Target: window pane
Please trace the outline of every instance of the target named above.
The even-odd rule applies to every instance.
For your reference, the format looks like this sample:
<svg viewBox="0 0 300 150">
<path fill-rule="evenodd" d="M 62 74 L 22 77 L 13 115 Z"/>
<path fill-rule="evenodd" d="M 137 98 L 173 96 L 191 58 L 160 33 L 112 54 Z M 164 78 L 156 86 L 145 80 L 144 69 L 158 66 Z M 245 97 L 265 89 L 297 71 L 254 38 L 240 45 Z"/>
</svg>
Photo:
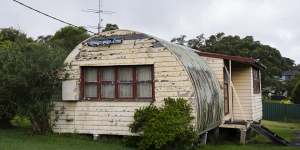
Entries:
<svg viewBox="0 0 300 150">
<path fill-rule="evenodd" d="M 138 83 L 137 86 L 137 97 L 152 97 L 152 83 Z"/>
<path fill-rule="evenodd" d="M 133 97 L 132 92 L 132 84 L 126 84 L 122 83 L 124 84 L 119 84 L 119 95 L 121 98 L 132 97 Z"/>
<path fill-rule="evenodd" d="M 113 84 L 102 84 L 101 89 L 101 97 L 104 98 L 114 98 L 115 96 L 115 85 Z"/>
<path fill-rule="evenodd" d="M 255 94 L 260 93 L 260 81 L 259 70 L 255 68 L 253 68 L 253 84 L 254 92 Z"/>
<path fill-rule="evenodd" d="M 84 72 L 85 76 L 85 81 L 88 82 L 97 82 L 97 69 L 95 68 L 89 68 L 85 69 L 85 74 Z"/>
<path fill-rule="evenodd" d="M 85 84 L 85 90 L 84 94 L 85 92 L 85 97 L 97 97 L 97 85 L 95 84 Z"/>
<path fill-rule="evenodd" d="M 132 81 L 133 79 L 133 73 L 132 68 L 128 67 L 120 67 L 119 72 L 119 80 L 122 81 Z"/>
<path fill-rule="evenodd" d="M 254 80 L 258 80 L 259 78 L 259 71 L 257 69 L 253 69 L 253 76 Z"/>
<path fill-rule="evenodd" d="M 115 79 L 115 77 L 114 68 L 103 68 L 102 71 L 102 79 L 100 80 L 105 81 L 114 81 Z"/>
<path fill-rule="evenodd" d="M 147 66 L 148 67 L 141 66 L 143 67 L 137 67 L 137 81 L 150 81 L 152 80 L 151 73 L 151 67 Z"/>
</svg>

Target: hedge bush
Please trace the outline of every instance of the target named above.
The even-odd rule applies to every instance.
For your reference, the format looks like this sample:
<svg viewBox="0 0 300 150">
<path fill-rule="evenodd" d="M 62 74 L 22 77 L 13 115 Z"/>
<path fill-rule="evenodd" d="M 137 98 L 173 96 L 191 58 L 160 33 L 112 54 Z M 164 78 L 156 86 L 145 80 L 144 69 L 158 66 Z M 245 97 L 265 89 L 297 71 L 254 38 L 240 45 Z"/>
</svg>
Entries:
<svg viewBox="0 0 300 150">
<path fill-rule="evenodd" d="M 152 105 L 142 108 L 138 109 L 135 113 L 134 118 L 134 123 L 130 125 L 131 132 L 138 133 L 142 136 L 140 138 L 136 138 L 137 145 L 139 149 L 144 150 L 152 149 L 157 150 L 163 149 L 164 150 L 169 149 L 176 150 L 180 150 L 193 149 L 198 140 L 198 137 L 192 125 L 193 116 L 191 115 L 192 111 L 191 105 L 185 100 L 181 98 L 174 99 L 172 98 L 164 98 L 165 105 L 163 107 L 159 107 Z"/>
</svg>

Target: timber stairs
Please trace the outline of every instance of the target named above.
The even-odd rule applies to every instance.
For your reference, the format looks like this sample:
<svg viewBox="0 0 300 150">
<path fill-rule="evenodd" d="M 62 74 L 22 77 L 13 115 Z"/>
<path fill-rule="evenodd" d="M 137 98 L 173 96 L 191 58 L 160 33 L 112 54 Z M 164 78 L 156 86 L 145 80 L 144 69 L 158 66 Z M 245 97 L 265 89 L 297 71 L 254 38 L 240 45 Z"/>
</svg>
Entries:
<svg viewBox="0 0 300 150">
<path fill-rule="evenodd" d="M 258 133 L 266 137 L 272 141 L 273 142 L 277 144 L 286 146 L 290 146 L 290 142 L 289 142 L 275 133 L 268 129 L 264 126 L 260 124 L 254 123 L 253 122 L 250 126 L 251 130 L 252 129 Z"/>
</svg>

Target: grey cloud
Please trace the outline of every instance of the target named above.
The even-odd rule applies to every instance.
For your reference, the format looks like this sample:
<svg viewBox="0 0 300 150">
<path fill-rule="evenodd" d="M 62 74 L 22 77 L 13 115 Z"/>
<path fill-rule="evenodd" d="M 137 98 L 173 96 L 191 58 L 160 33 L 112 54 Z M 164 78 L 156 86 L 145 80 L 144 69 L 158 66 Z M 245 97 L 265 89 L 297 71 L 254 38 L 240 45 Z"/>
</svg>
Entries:
<svg viewBox="0 0 300 150">
<path fill-rule="evenodd" d="M 219 32 L 224 32 L 227 34 L 236 34 L 242 36 L 253 35 L 255 39 L 260 41 L 265 44 L 268 44 L 280 50 L 283 56 L 292 58 L 298 63 L 300 63 L 300 46 L 299 42 L 300 38 L 300 1 L 294 0 L 199 0 L 103 0 L 104 9 L 117 12 L 116 14 L 104 16 L 104 24 L 109 22 L 118 24 L 121 28 L 130 29 L 144 32 L 169 40 L 173 37 L 183 34 L 187 34 L 189 38 L 202 33 L 209 35 Z M 0 27 L 5 27 L 12 26 L 21 29 L 29 35 L 35 37 L 42 35 L 52 34 L 58 29 L 65 25 L 47 18 L 18 5 L 10 0 L 1 0 L 0 5 Z M 97 0 L 20 0 L 23 2 L 58 17 L 78 25 L 84 26 L 97 24 L 97 15 L 85 13 L 80 10 L 90 8 L 97 8 Z"/>
</svg>

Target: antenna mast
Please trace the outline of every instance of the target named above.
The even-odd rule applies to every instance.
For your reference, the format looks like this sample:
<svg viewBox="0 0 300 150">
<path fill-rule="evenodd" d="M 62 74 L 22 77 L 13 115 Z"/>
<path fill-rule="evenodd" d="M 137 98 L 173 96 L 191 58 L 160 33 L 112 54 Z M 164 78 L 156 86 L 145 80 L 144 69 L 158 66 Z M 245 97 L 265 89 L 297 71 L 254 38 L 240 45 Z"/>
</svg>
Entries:
<svg viewBox="0 0 300 150">
<path fill-rule="evenodd" d="M 98 25 L 98 35 L 101 31 L 101 25 L 102 21 L 101 14 L 101 6 L 102 0 L 99 0 L 99 7 L 98 11 L 99 9 L 98 18 L 99 16 L 98 20 L 99 18 Z"/>
<path fill-rule="evenodd" d="M 103 19 L 102 18 L 102 14 L 113 14 L 116 12 L 110 11 L 106 11 L 102 9 L 102 0 L 98 0 L 98 7 L 97 11 L 96 9 L 92 9 L 82 10 L 85 12 L 94 13 L 98 14 L 98 25 L 96 26 L 88 26 L 91 28 L 96 28 L 98 30 L 98 34 L 101 33 L 102 29 L 102 23 Z"/>
</svg>

